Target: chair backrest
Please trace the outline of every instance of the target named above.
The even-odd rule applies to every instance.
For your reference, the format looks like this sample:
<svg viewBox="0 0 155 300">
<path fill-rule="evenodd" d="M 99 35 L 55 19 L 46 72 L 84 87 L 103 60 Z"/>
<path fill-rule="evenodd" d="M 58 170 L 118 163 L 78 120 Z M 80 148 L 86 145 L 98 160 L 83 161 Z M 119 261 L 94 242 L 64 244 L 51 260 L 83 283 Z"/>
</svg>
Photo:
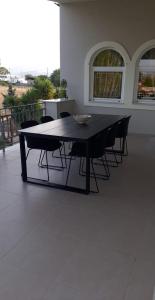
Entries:
<svg viewBox="0 0 155 300">
<path fill-rule="evenodd" d="M 35 126 L 39 124 L 36 120 L 27 120 L 29 121 L 25 121 L 21 123 L 21 128 L 24 129 Z"/>
<path fill-rule="evenodd" d="M 111 128 L 108 128 L 104 130 L 104 131 L 100 133 L 91 140 L 91 148 L 90 146 L 91 156 L 94 157 L 102 157 L 104 154 L 107 143 L 108 135 L 109 137 L 109 132 Z"/>
<path fill-rule="evenodd" d="M 118 122 L 117 134 L 116 137 L 119 138 L 125 138 L 128 134 L 128 129 L 129 123 L 131 116 L 129 116 L 124 118 Z"/>
<path fill-rule="evenodd" d="M 115 123 L 115 124 L 108 128 L 107 133 L 107 137 L 105 143 L 105 147 L 113 147 L 115 144 L 115 140 L 117 133 L 118 123 Z"/>
<path fill-rule="evenodd" d="M 21 128 L 24 129 L 35 126 L 39 124 L 36 120 L 29 120 L 21 123 Z M 36 139 L 38 138 L 32 138 L 27 136 L 26 139 L 28 149 L 29 148 L 36 148 Z"/>
<path fill-rule="evenodd" d="M 68 112 L 61 112 L 60 115 L 61 118 L 63 118 L 71 116 L 72 115 Z"/>
<path fill-rule="evenodd" d="M 40 119 L 41 123 L 46 123 L 54 120 L 55 119 L 48 115 L 44 116 L 43 115 Z"/>
</svg>

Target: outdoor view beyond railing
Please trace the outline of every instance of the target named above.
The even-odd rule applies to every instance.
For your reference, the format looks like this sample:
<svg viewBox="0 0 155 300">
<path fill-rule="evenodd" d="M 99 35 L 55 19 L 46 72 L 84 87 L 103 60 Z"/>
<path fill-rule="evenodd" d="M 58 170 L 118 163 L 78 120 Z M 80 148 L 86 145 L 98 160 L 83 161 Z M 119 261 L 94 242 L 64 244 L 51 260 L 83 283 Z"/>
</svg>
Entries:
<svg viewBox="0 0 155 300">
<path fill-rule="evenodd" d="M 50 76 L 44 75 L 36 75 L 38 76 L 26 75 L 24 83 L 18 82 L 14 83 L 11 76 L 6 68 L 0 66 L 0 73 L 3 80 L 1 80 L 0 78 L 0 149 L 5 149 L 5 147 L 13 144 L 18 142 L 18 131 L 23 121 L 34 120 L 40 122 L 40 117 L 46 114 L 46 108 L 44 100 L 51 99 L 63 98 L 67 98 L 67 82 L 64 78 L 60 80 L 60 69 L 54 70 Z M 3 73 L 8 74 L 4 77 Z M 4 80 L 6 76 L 6 82 Z"/>
<path fill-rule="evenodd" d="M 21 127 L 21 123 L 24 121 L 29 120 L 35 120 L 39 122 L 40 121 L 40 117 L 45 114 L 45 104 L 42 102 L 38 102 L 36 103 L 24 105 L 14 106 L 0 109 L 0 149 L 5 149 L 6 146 L 12 145 L 17 142 L 18 142 L 18 131 Z"/>
</svg>

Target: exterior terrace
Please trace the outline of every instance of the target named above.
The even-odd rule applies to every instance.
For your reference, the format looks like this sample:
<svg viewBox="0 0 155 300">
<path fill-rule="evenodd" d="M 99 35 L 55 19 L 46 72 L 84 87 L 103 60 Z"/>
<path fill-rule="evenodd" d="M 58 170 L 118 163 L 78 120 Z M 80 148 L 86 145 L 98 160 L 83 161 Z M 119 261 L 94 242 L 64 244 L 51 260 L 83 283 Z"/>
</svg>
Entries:
<svg viewBox="0 0 155 300">
<path fill-rule="evenodd" d="M 155 246 L 154 236 L 155 232 L 155 222 L 154 218 L 155 210 L 154 192 L 155 138 L 150 136 L 131 135 L 128 139 L 129 151 L 129 156 L 124 159 L 123 164 L 116 168 L 111 168 L 111 177 L 109 181 L 100 181 L 100 194 L 82 195 L 23 183 L 21 179 L 19 144 L 6 149 L 6 153 L 0 152 L 0 279 L 0 299 L 7 300 L 27 299 L 56 300 L 72 299 L 79 300 L 110 299 L 121 300 L 140 300 L 153 299 L 153 295 L 155 272 L 155 260 L 154 256 Z M 37 163 L 39 152 L 31 151 L 29 159 L 29 172 L 36 175 L 38 171 Z M 45 176 L 44 169 L 40 175 Z M 60 171 L 57 176 L 63 176 Z M 81 179 L 77 176 L 76 181 Z"/>
</svg>

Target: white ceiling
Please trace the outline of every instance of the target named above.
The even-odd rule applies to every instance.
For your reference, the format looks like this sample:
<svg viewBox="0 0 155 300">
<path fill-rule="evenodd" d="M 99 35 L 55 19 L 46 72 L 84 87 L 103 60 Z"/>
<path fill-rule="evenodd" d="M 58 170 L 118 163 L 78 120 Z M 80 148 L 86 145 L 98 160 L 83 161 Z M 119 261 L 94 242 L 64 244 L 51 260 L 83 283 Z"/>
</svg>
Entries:
<svg viewBox="0 0 155 300">
<path fill-rule="evenodd" d="M 61 4 L 62 3 L 69 3 L 78 2 L 76 3 L 80 2 L 84 2 L 93 1 L 97 1 L 95 0 L 51 0 L 49 1 L 53 1 L 53 2 Z"/>
</svg>

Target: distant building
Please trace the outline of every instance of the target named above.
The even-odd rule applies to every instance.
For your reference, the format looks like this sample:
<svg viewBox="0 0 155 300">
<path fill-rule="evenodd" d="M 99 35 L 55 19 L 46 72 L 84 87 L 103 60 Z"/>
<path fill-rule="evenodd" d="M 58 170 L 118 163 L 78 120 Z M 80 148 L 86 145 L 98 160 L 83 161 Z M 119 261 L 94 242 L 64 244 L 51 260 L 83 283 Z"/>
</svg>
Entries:
<svg viewBox="0 0 155 300">
<path fill-rule="evenodd" d="M 5 75 L 1 74 L 0 75 L 0 81 L 3 81 L 14 84 L 20 83 L 18 84 L 27 84 L 28 82 L 25 78 L 21 78 L 16 75 L 6 74 Z"/>
</svg>

